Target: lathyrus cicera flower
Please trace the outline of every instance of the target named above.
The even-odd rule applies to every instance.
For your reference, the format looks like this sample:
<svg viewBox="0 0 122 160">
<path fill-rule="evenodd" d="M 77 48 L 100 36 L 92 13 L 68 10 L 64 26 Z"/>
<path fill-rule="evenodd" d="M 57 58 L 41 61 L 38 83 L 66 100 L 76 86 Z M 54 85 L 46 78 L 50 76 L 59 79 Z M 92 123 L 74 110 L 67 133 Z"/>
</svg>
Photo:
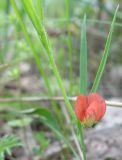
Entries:
<svg viewBox="0 0 122 160">
<path fill-rule="evenodd" d="M 106 106 L 104 98 L 99 94 L 97 93 L 92 93 L 88 95 L 87 96 L 82 94 L 77 97 L 75 105 L 75 112 L 77 117 L 81 122 L 84 126 L 89 127 L 90 127 L 97 123 L 104 115 L 106 110 Z"/>
</svg>

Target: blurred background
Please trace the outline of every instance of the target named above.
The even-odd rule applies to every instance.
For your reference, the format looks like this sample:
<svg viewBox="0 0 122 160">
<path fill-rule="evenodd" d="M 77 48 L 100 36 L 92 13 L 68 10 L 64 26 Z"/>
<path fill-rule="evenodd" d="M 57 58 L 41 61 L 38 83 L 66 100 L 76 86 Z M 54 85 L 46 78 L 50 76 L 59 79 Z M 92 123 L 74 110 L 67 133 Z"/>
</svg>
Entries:
<svg viewBox="0 0 122 160">
<path fill-rule="evenodd" d="M 87 15 L 87 29 L 88 51 L 89 61 L 88 65 L 89 75 L 89 89 L 91 86 L 97 69 L 100 61 L 101 55 L 105 46 L 106 39 L 109 31 L 111 21 L 114 14 L 115 9 L 118 4 L 120 5 L 119 11 L 117 15 L 117 19 L 113 40 L 111 47 L 109 60 L 107 63 L 106 73 L 105 73 L 100 86 L 100 90 L 106 97 L 110 97 L 114 96 L 119 97 L 122 95 L 122 87 L 121 83 L 122 79 L 122 71 L 121 44 L 121 22 L 122 16 L 121 11 L 121 1 L 107 0 L 92 0 L 94 1 L 86 0 L 70 0 L 69 5 L 69 13 L 67 13 L 66 3 L 65 0 L 62 1 L 58 0 L 44 0 L 43 3 L 43 7 L 44 23 L 46 27 L 48 33 L 53 47 L 55 51 L 55 57 L 56 63 L 64 80 L 65 85 L 68 89 L 69 78 L 70 62 L 68 55 L 70 51 L 71 53 L 73 81 L 73 87 L 71 95 L 77 94 L 78 90 L 77 79 L 79 79 L 79 56 L 80 38 L 81 24 L 84 13 L 88 14 Z M 26 81 L 28 78 L 28 74 L 36 78 L 38 75 L 38 71 L 36 66 L 34 63 L 32 54 L 24 36 L 16 16 L 11 6 L 10 0 L 0 1 L 0 21 L 1 25 L 0 30 L 1 34 L 1 49 L 0 60 L 1 64 L 12 64 L 6 72 L 2 73 L 1 81 L 4 77 L 6 80 L 10 78 L 15 79 L 11 76 L 17 76 L 17 74 L 22 74 L 21 86 L 24 90 L 28 90 L 28 86 L 22 86 L 24 85 L 23 81 Z M 25 12 L 18 0 L 18 2 L 22 16 L 28 26 L 29 32 L 31 36 L 36 49 L 38 53 L 42 52 L 43 58 L 42 62 L 45 67 L 46 71 L 50 76 L 50 79 L 54 79 L 54 77 L 49 66 L 46 58 L 43 53 L 44 51 L 40 49 L 40 44 L 38 40 L 35 35 L 35 32 L 31 25 Z M 31 87 L 35 87 L 39 89 L 39 93 L 41 90 L 32 83 Z M 55 84 L 53 89 L 57 89 Z M 36 1 L 34 2 L 36 7 L 37 7 Z M 10 85 L 14 85 L 12 82 Z M 40 85 L 40 80 L 38 84 Z M 70 39 L 69 36 L 69 32 L 70 34 Z M 31 91 L 30 84 L 29 86 Z M 40 86 L 43 87 L 43 85 Z"/>
<path fill-rule="evenodd" d="M 54 57 L 68 95 L 69 96 L 75 96 L 79 94 L 79 60 L 80 50 L 81 28 L 82 20 L 85 13 L 87 16 L 87 30 L 88 52 L 88 89 L 90 90 L 98 68 L 109 31 L 111 22 L 116 8 L 118 4 L 120 5 L 115 26 L 110 53 L 105 72 L 99 87 L 99 91 L 107 100 L 121 101 L 122 93 L 122 15 L 122 0 L 71 0 L 67 1 L 63 0 L 42 0 L 43 6 L 43 21 L 49 36 L 51 44 L 54 50 Z M 61 150 L 55 139 L 55 137 L 50 130 L 37 119 L 32 117 L 18 117 L 14 111 L 19 109 L 21 110 L 37 106 L 44 106 L 51 107 L 50 102 L 34 103 L 26 103 L 21 101 L 21 97 L 51 96 L 48 92 L 47 87 L 44 83 L 43 76 L 41 76 L 38 70 L 37 64 L 34 59 L 32 51 L 26 40 L 16 15 L 12 7 L 10 0 L 1 0 L 0 3 L 0 96 L 1 100 L 7 98 L 19 98 L 20 102 L 10 103 L 12 102 L 0 102 L 0 112 L 1 110 L 0 126 L 1 130 L 0 135 L 14 133 L 18 135 L 22 140 L 26 141 L 26 148 L 24 153 L 23 148 L 15 149 L 12 156 L 6 156 L 6 158 L 11 160 L 15 159 L 19 160 L 36 159 L 58 159 L 65 159 L 72 160 L 71 155 L 67 150 Z M 88 130 L 86 141 L 88 148 L 88 160 L 122 160 L 121 146 L 122 138 L 122 118 L 121 120 L 122 110 L 117 108 L 112 108 L 107 110 L 108 114 L 102 122 L 92 130 Z M 41 62 L 47 77 L 50 82 L 52 90 L 55 92 L 54 96 L 61 96 L 61 94 L 47 57 L 43 48 L 34 30 L 20 1 L 16 1 L 26 25 L 30 36 L 37 53 L 38 53 Z M 38 13 L 38 5 L 36 0 L 33 1 Z M 59 108 L 58 107 L 59 113 L 63 117 L 62 113 Z M 20 120 L 24 119 L 22 123 Z M 59 147 L 57 151 L 54 150 Z M 39 151 L 38 146 L 41 148 Z M 56 104 L 60 106 L 60 103 Z M 94 152 L 91 150 L 97 150 Z M 64 154 L 66 158 L 62 156 Z"/>
</svg>

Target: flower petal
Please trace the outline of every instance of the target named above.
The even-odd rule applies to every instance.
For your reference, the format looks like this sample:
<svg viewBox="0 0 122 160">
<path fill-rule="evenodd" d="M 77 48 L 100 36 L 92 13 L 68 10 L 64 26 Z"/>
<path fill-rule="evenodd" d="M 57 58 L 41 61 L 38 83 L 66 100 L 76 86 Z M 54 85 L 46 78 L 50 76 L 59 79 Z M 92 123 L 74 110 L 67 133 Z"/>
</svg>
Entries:
<svg viewBox="0 0 122 160">
<path fill-rule="evenodd" d="M 94 101 L 98 104 L 95 104 L 96 108 L 96 110 L 99 110 L 97 111 L 99 115 L 99 111 L 101 116 L 98 115 L 98 117 L 101 117 L 98 119 L 101 119 L 105 113 L 106 109 L 106 106 L 104 98 L 99 94 L 97 93 L 91 93 L 90 95 L 89 93 L 88 99 L 89 107 Z"/>
<path fill-rule="evenodd" d="M 79 95 L 77 98 L 75 105 L 75 111 L 77 118 L 81 120 L 82 121 L 83 120 L 85 115 L 85 111 L 88 106 L 88 103 L 87 96 L 83 95 Z"/>
</svg>

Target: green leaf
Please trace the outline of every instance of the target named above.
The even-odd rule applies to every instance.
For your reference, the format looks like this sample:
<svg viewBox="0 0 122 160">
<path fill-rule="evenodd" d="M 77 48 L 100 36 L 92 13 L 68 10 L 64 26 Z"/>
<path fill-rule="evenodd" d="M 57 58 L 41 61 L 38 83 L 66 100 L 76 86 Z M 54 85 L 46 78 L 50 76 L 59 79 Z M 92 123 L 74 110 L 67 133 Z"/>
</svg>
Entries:
<svg viewBox="0 0 122 160">
<path fill-rule="evenodd" d="M 39 16 L 42 21 L 43 21 L 43 9 L 41 8 L 43 8 L 42 4 L 42 0 L 38 0 L 37 3 L 37 7 Z"/>
<path fill-rule="evenodd" d="M 59 138 L 60 136 L 59 132 L 60 133 L 59 127 L 57 125 L 55 117 L 53 117 L 53 116 L 49 110 L 45 108 L 35 108 L 33 109 L 29 109 L 29 111 L 27 110 L 20 112 L 23 114 L 34 114 L 39 116 L 44 123 L 48 126 L 58 135 L 59 135 Z"/>
<path fill-rule="evenodd" d="M 81 34 L 81 38 L 80 53 L 80 93 L 87 94 L 87 46 L 86 31 L 86 16 L 85 14 L 83 21 Z"/>
<path fill-rule="evenodd" d="M 21 143 L 19 138 L 14 135 L 5 135 L 4 137 L 0 138 L 0 157 L 4 157 L 4 153 L 6 152 L 10 154 L 11 153 L 11 149 L 18 146 L 22 146 L 22 143 Z"/>
<path fill-rule="evenodd" d="M 86 15 L 84 15 L 84 16 L 81 32 L 81 38 L 80 53 L 80 93 L 85 94 L 87 94 L 87 45 L 86 30 Z M 83 160 L 86 160 L 86 153 L 84 140 L 83 133 L 83 126 L 79 120 L 77 122 L 78 131 L 78 135 L 79 139 L 82 149 L 83 156 Z"/>
<path fill-rule="evenodd" d="M 93 85 L 91 91 L 92 92 L 96 92 L 98 88 L 100 81 L 104 71 L 105 67 L 108 57 L 110 49 L 111 41 L 112 41 L 112 37 L 114 29 L 115 22 L 117 13 L 119 6 L 117 6 L 114 16 L 113 21 L 112 20 L 111 26 L 107 39 L 103 55 L 98 69 L 94 82 L 93 81 Z"/>
<path fill-rule="evenodd" d="M 69 112 L 72 117 L 72 119 L 73 119 L 77 118 L 74 115 L 74 111 L 69 100 L 68 99 L 65 88 L 64 87 L 63 82 L 60 75 L 54 59 L 53 54 L 52 47 L 51 47 L 49 39 L 46 31 L 44 25 L 43 27 L 42 19 L 41 22 L 37 14 L 36 15 L 36 11 L 32 2 L 32 0 L 23 0 L 21 1 L 28 15 L 31 20 L 32 23 L 36 30 L 42 44 L 45 49 L 49 59 L 51 65 L 54 73 L 56 77 L 60 90 L 63 96 Z"/>
<path fill-rule="evenodd" d="M 38 68 L 41 76 L 43 77 L 46 87 L 47 87 L 50 94 L 51 95 L 53 95 L 53 92 L 51 86 L 47 77 L 45 73 L 44 66 L 43 68 L 42 63 L 40 57 L 39 55 L 38 57 L 38 54 L 35 48 L 31 39 L 28 31 L 22 17 L 21 12 L 17 6 L 14 0 L 11 0 L 11 3 L 13 7 L 17 17 L 18 17 L 20 24 L 24 33 L 26 39 L 31 49 L 36 62 Z"/>
<path fill-rule="evenodd" d="M 60 137 L 61 135 L 60 134 L 60 130 L 58 126 L 57 125 L 55 117 L 53 117 L 53 116 L 50 111 L 49 111 L 45 108 L 36 108 L 33 112 L 33 114 L 39 115 L 43 122 L 48 126 Z"/>
<path fill-rule="evenodd" d="M 41 119 L 44 124 L 46 125 L 54 132 L 58 139 L 63 140 L 71 150 L 78 159 L 79 159 L 77 153 L 76 153 L 68 139 L 67 140 L 65 136 L 63 136 L 62 132 L 57 125 L 55 117 L 53 117 L 53 116 L 49 110 L 45 108 L 34 108 L 36 109 L 31 109 L 23 111 L 20 113 L 25 114 L 38 115 Z"/>
<path fill-rule="evenodd" d="M 32 121 L 32 118 L 27 117 L 29 118 L 25 117 L 27 118 L 13 120 L 9 121 L 7 124 L 12 127 L 25 127 L 29 125 Z"/>
<path fill-rule="evenodd" d="M 42 19 L 40 19 L 36 12 L 35 8 L 34 8 L 32 0 L 21 0 L 21 1 L 23 5 L 31 20 L 31 21 L 33 24 L 41 40 L 41 42 L 46 50 L 47 52 L 48 50 L 47 54 L 48 53 L 50 49 L 49 46 L 49 42 L 47 34 L 43 25 Z"/>
</svg>

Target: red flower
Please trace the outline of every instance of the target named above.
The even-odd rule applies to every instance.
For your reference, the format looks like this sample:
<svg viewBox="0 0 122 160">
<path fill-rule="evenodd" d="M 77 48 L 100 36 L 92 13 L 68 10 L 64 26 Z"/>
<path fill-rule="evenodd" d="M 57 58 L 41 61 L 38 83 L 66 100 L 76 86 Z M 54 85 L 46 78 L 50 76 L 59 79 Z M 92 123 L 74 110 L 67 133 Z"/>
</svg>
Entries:
<svg viewBox="0 0 122 160">
<path fill-rule="evenodd" d="M 94 124 L 98 122 L 104 115 L 106 110 L 106 106 L 105 101 L 98 93 L 92 93 L 87 96 L 83 95 L 82 94 L 78 96 L 75 104 L 75 112 L 77 117 L 85 126 L 90 127 Z"/>
</svg>

